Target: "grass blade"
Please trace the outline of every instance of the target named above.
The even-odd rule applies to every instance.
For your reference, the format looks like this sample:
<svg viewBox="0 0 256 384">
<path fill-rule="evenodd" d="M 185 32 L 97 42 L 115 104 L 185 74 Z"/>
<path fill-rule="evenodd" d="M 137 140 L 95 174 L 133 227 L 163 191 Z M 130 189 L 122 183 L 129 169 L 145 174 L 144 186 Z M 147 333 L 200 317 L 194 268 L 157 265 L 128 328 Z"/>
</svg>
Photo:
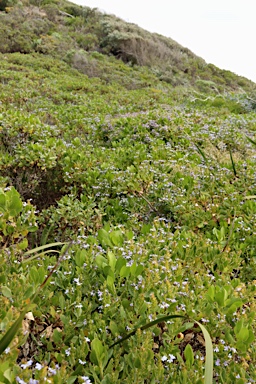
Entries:
<svg viewBox="0 0 256 384">
<path fill-rule="evenodd" d="M 4 335 L 2 339 L 0 341 L 0 355 L 2 354 L 9 345 L 13 339 L 20 328 L 21 325 L 26 313 L 28 312 L 29 306 L 27 306 L 23 311 L 18 318 Z"/>
<path fill-rule="evenodd" d="M 237 177 L 237 174 L 235 165 L 232 154 L 231 149 L 229 149 L 229 152 L 231 161 L 234 174 L 235 177 Z"/>
<path fill-rule="evenodd" d="M 202 149 L 195 143 L 194 144 L 196 147 L 199 153 L 203 158 L 205 162 L 207 162 L 207 158 Z"/>
<path fill-rule="evenodd" d="M 40 253 L 27 258 L 26 259 L 21 261 L 22 264 L 28 263 L 32 261 L 37 258 L 39 258 L 47 254 L 48 253 L 58 253 L 59 255 L 60 251 L 55 250 L 51 249 L 52 250 L 48 250 L 44 252 L 42 252 Z"/>
<path fill-rule="evenodd" d="M 138 329 L 144 330 L 150 328 L 150 327 L 159 323 L 165 321 L 175 318 L 187 318 L 186 316 L 180 315 L 167 315 L 150 322 L 143 326 L 137 327 L 136 328 L 121 339 L 112 344 L 109 348 L 111 348 L 119 344 L 128 339 L 136 333 Z"/>
<path fill-rule="evenodd" d="M 212 384 L 213 380 L 213 348 L 211 338 L 206 328 L 200 323 L 196 321 L 195 321 L 201 329 L 203 333 L 205 341 L 206 351 L 205 373 L 205 378 L 204 383 L 207 384 Z"/>
<path fill-rule="evenodd" d="M 34 248 L 33 249 L 26 252 L 25 252 L 23 256 L 25 256 L 36 253 L 42 250 L 52 247 L 66 244 L 67 243 L 59 242 L 55 242 L 57 243 L 52 243 Z"/>
<path fill-rule="evenodd" d="M 247 136 L 246 137 L 250 143 L 251 143 L 256 146 L 256 141 L 255 141 Z"/>
</svg>

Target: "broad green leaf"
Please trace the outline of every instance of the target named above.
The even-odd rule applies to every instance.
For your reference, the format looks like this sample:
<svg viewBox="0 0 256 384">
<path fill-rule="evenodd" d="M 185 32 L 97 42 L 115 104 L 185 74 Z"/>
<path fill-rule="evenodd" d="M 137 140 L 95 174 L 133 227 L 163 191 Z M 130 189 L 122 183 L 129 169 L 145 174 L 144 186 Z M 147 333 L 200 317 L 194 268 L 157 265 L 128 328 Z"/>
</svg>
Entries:
<svg viewBox="0 0 256 384">
<path fill-rule="evenodd" d="M 92 349 L 91 358 L 93 363 L 95 363 L 95 359 L 96 359 L 96 363 L 100 363 L 102 356 L 102 355 L 104 352 L 104 348 L 101 341 L 97 338 L 96 338 L 92 341 L 91 346 L 91 351 Z"/>
<path fill-rule="evenodd" d="M 124 239 L 123 241 L 123 236 L 121 231 L 119 230 L 117 230 L 112 232 L 111 231 L 110 236 L 109 234 L 111 240 L 114 245 L 118 246 L 122 246 Z"/>
<path fill-rule="evenodd" d="M 112 243 L 110 239 L 109 235 L 107 231 L 103 229 L 100 229 L 98 232 L 98 238 L 100 242 L 103 247 L 112 247 Z"/>
<path fill-rule="evenodd" d="M 114 278 L 112 276 L 108 275 L 107 278 L 107 285 L 112 288 L 113 288 L 114 282 Z"/>
<path fill-rule="evenodd" d="M 22 238 L 24 239 L 18 244 L 20 245 L 18 245 L 20 250 L 25 250 L 28 246 L 28 240 L 26 238 Z"/>
<path fill-rule="evenodd" d="M 213 301 L 214 301 L 215 291 L 215 287 L 212 285 L 211 285 L 208 290 L 207 292 L 207 296 Z"/>
<path fill-rule="evenodd" d="M 13 383 L 15 379 L 15 375 L 12 368 L 7 369 L 4 373 L 4 377 L 10 382 L 8 383 Z"/>
<path fill-rule="evenodd" d="M 114 256 L 113 252 L 109 251 L 107 254 L 108 260 L 110 266 L 113 271 L 114 272 L 115 272 L 115 268 L 116 262 L 117 261 L 115 255 Z"/>
<path fill-rule="evenodd" d="M 121 268 L 126 265 L 127 261 L 122 257 L 119 257 L 117 260 L 115 267 L 116 271 L 120 272 Z"/>
<path fill-rule="evenodd" d="M 86 256 L 86 251 L 84 250 L 78 250 L 75 255 L 75 260 L 76 264 L 78 267 L 82 267 L 85 262 Z"/>
<path fill-rule="evenodd" d="M 21 211 L 23 206 L 20 197 L 19 193 L 13 188 L 11 188 L 11 190 L 6 193 L 8 201 L 8 209 L 10 216 L 14 217 L 18 215 Z"/>
<path fill-rule="evenodd" d="M 130 267 L 124 266 L 123 266 L 120 271 L 120 277 L 128 277 L 130 273 Z"/>
<path fill-rule="evenodd" d="M 237 335 L 236 335 L 238 340 L 241 341 L 245 342 L 248 338 L 249 336 L 249 332 L 248 328 L 244 327 L 242 327 Z"/>
<path fill-rule="evenodd" d="M 36 284 L 40 283 L 39 282 L 39 277 L 37 268 L 34 266 L 30 269 L 29 274 L 31 281 L 35 283 Z"/>
<path fill-rule="evenodd" d="M 12 297 L 12 294 L 10 289 L 6 286 L 2 286 L 1 291 L 2 289 L 2 293 L 5 297 L 10 298 Z"/>
<path fill-rule="evenodd" d="M 111 276 L 114 280 L 115 276 L 114 273 L 110 266 L 108 265 L 104 267 L 103 270 L 104 276 L 106 277 Z"/>
<path fill-rule="evenodd" d="M 225 303 L 228 296 L 228 294 L 226 290 L 227 289 L 222 288 L 217 292 L 215 292 L 215 299 L 220 306 L 224 307 L 226 303 Z"/>
<path fill-rule="evenodd" d="M 67 379 L 67 384 L 72 384 L 77 380 L 77 376 L 72 376 Z"/>
<path fill-rule="evenodd" d="M 107 265 L 107 259 L 101 255 L 97 255 L 95 259 L 95 262 L 97 266 L 101 269 L 103 269 L 105 265 L 106 267 Z"/>
<path fill-rule="evenodd" d="M 133 263 L 130 267 L 130 272 L 132 276 L 134 276 L 136 272 L 137 266 L 135 262 L 133 262 Z"/>
<path fill-rule="evenodd" d="M 192 364 L 193 366 L 194 360 L 194 355 L 193 350 L 190 344 L 187 344 L 185 350 L 184 349 L 184 354 L 186 361 L 186 365 L 191 368 Z"/>
</svg>

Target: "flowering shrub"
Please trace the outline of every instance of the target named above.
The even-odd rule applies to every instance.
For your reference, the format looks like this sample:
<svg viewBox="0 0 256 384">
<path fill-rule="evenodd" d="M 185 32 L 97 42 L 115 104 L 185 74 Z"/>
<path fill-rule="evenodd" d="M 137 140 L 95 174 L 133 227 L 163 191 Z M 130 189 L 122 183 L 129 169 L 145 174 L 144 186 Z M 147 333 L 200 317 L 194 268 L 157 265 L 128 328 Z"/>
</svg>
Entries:
<svg viewBox="0 0 256 384">
<path fill-rule="evenodd" d="M 0 175 L 0 259 L 0 342 L 24 310 L 20 330 L 0 357 L 0 381 L 4 383 L 40 383 L 46 380 L 53 383 L 123 383 L 204 382 L 207 339 L 198 322 L 210 332 L 214 353 L 214 381 L 220 383 L 248 383 L 254 381 L 255 341 L 255 281 L 256 277 L 255 252 L 255 113 L 253 108 L 232 109 L 234 95 L 223 95 L 221 103 L 217 105 L 192 99 L 190 89 L 173 88 L 170 84 L 158 81 L 154 73 L 145 68 L 132 68 L 96 53 L 91 54 L 103 77 L 90 78 L 69 67 L 68 63 L 49 56 L 13 54 L 0 55 Z M 72 244 L 59 263 L 60 246 L 63 241 Z M 50 242 L 59 242 L 55 249 L 46 246 Z M 39 253 L 33 254 L 33 247 L 40 247 Z"/>
</svg>

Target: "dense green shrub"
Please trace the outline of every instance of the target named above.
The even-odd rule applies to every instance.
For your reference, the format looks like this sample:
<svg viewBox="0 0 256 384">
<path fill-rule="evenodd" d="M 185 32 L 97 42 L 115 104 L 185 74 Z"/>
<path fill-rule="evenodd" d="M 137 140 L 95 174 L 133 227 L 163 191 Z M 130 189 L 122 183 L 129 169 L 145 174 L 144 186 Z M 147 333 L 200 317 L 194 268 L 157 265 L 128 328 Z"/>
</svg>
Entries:
<svg viewBox="0 0 256 384">
<path fill-rule="evenodd" d="M 201 321 L 209 331 L 214 349 L 214 382 L 239 383 L 253 382 L 255 378 L 255 242 L 255 97 L 248 81 L 243 90 L 228 92 L 236 88 L 241 79 L 209 66 L 173 41 L 157 35 L 149 41 L 150 34 L 120 20 L 78 7 L 67 16 L 69 3 L 44 1 L 40 6 L 53 5 L 60 10 L 53 24 L 42 9 L 21 7 L 21 14 L 15 9 L 1 15 L 2 46 L 11 47 L 4 31 L 10 33 L 16 15 L 22 38 L 28 33 L 27 42 L 32 53 L 0 53 L 0 325 L 0 342 L 22 312 L 20 331 L 0 358 L 0 381 L 4 383 L 44 381 L 90 383 L 203 383 L 205 374 L 205 338 L 195 321 Z M 173 52 L 169 63 L 144 66 L 124 62 L 101 52 L 110 53 L 112 42 L 128 50 L 128 41 L 136 34 L 136 43 L 132 48 L 136 56 L 163 49 L 163 56 Z M 80 47 L 88 33 L 96 37 L 93 47 Z M 165 321 L 148 329 L 146 324 L 164 315 Z M 48 243 L 59 241 L 54 249 L 47 248 Z M 62 242 L 70 242 L 66 252 L 61 248 Z M 110 24 L 103 35 L 104 20 Z M 128 37 L 123 43 L 117 34 Z M 34 246 L 43 246 L 35 255 Z M 52 274 L 52 279 L 44 284 L 46 277 Z M 183 318 L 167 317 L 174 313 Z M 129 334 L 122 344 L 117 341 Z M 113 35 L 114 25 L 119 33 Z"/>
</svg>

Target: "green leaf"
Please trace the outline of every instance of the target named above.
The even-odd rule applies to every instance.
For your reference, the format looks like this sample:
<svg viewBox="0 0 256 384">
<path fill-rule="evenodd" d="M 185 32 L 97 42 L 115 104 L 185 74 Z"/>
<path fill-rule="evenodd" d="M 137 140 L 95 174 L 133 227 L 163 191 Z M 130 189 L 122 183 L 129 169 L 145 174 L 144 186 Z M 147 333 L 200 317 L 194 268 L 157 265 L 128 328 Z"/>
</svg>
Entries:
<svg viewBox="0 0 256 384">
<path fill-rule="evenodd" d="M 19 244 L 20 245 L 18 245 L 20 250 L 25 250 L 28 246 L 28 241 L 25 237 Z"/>
<path fill-rule="evenodd" d="M 97 266 L 101 269 L 102 269 L 106 266 L 108 265 L 107 262 L 106 258 L 101 255 L 97 255 L 95 259 L 95 262 Z"/>
<path fill-rule="evenodd" d="M 113 272 L 115 272 L 115 268 L 116 262 L 117 261 L 115 256 L 110 250 L 107 254 L 109 264 Z"/>
<path fill-rule="evenodd" d="M 98 232 L 98 238 L 102 246 L 106 248 L 108 247 L 112 247 L 112 243 L 110 239 L 109 235 L 107 231 L 103 229 L 100 229 Z"/>
<path fill-rule="evenodd" d="M 120 277 L 128 277 L 130 273 L 130 267 L 124 266 L 123 266 L 120 271 Z"/>
<path fill-rule="evenodd" d="M 225 306 L 228 295 L 228 291 L 227 293 L 226 289 L 222 288 L 217 292 L 215 292 L 215 299 L 218 304 L 223 307 Z"/>
<path fill-rule="evenodd" d="M 4 377 L 10 382 L 8 383 L 13 383 L 15 379 L 15 375 L 12 368 L 7 369 L 4 373 Z"/>
<path fill-rule="evenodd" d="M 244 342 L 248 339 L 249 335 L 249 331 L 248 328 L 244 327 L 242 327 L 237 335 L 236 334 L 238 341 L 240 341 Z"/>
<path fill-rule="evenodd" d="M 134 364 L 135 368 L 140 369 L 142 368 L 142 364 L 140 358 L 138 357 L 136 357 L 134 361 Z"/>
<path fill-rule="evenodd" d="M 107 285 L 111 288 L 113 289 L 114 285 L 114 278 L 113 277 L 109 275 L 108 277 L 107 275 Z"/>
<path fill-rule="evenodd" d="M 210 286 L 207 292 L 207 294 L 208 298 L 212 301 L 214 301 L 215 292 L 215 288 L 212 284 L 212 286 Z"/>
<path fill-rule="evenodd" d="M 67 384 L 72 384 L 77 380 L 77 376 L 71 376 L 71 377 L 67 379 Z"/>
<path fill-rule="evenodd" d="M 52 337 L 53 337 L 53 340 L 56 344 L 61 342 L 62 340 L 62 332 L 60 332 L 56 329 L 54 329 Z"/>
<path fill-rule="evenodd" d="M 84 250 L 78 250 L 75 255 L 75 262 L 78 267 L 82 267 L 85 262 L 86 256 L 86 251 Z"/>
<path fill-rule="evenodd" d="M 1 189 L 0 191 L 0 212 L 5 213 L 7 211 L 6 202 L 6 198 L 4 193 Z"/>
<path fill-rule="evenodd" d="M 12 294 L 10 289 L 6 286 L 2 286 L 2 293 L 5 297 L 10 298 L 12 297 Z"/>
<path fill-rule="evenodd" d="M 196 321 L 194 321 L 198 324 L 202 331 L 204 336 L 205 341 L 206 353 L 205 372 L 204 384 L 212 384 L 213 382 L 213 348 L 211 339 L 210 335 L 205 327 L 200 323 Z"/>
<path fill-rule="evenodd" d="M 111 276 L 114 280 L 115 276 L 114 273 L 109 265 L 108 265 L 104 267 L 103 270 L 104 276 L 106 277 Z"/>
<path fill-rule="evenodd" d="M 140 264 L 139 264 L 136 269 L 135 277 L 136 275 L 136 277 L 140 275 L 141 275 L 142 271 L 143 273 L 144 267 L 144 266 Z"/>
<path fill-rule="evenodd" d="M 101 362 L 102 356 L 104 352 L 104 348 L 101 341 L 97 338 L 94 338 L 91 344 L 91 349 L 92 351 L 90 355 L 90 359 L 92 363 L 96 364 L 100 364 Z"/>
<path fill-rule="evenodd" d="M 14 323 L 4 335 L 0 341 L 0 355 L 2 354 L 9 345 L 13 339 L 20 328 L 25 315 L 28 311 L 28 307 L 29 308 L 28 306 L 20 315 L 16 321 Z"/>
<path fill-rule="evenodd" d="M 31 285 L 26 291 L 23 298 L 26 300 L 27 299 L 31 297 L 33 296 L 31 295 L 33 295 L 35 291 L 33 287 Z"/>
<path fill-rule="evenodd" d="M 9 215 L 13 217 L 17 216 L 21 211 L 23 206 L 20 197 L 19 193 L 13 188 L 11 188 L 11 190 L 6 193 L 7 198 L 8 200 L 8 204 L 7 202 L 8 207 Z"/>
<path fill-rule="evenodd" d="M 187 344 L 185 349 L 184 351 L 184 355 L 186 360 L 186 364 L 190 369 L 194 362 L 194 355 L 193 350 L 190 344 Z"/>
<path fill-rule="evenodd" d="M 122 246 L 123 244 L 124 239 L 123 238 L 122 232 L 119 230 L 117 230 L 112 232 L 111 231 L 110 236 L 109 234 L 111 240 L 114 245 L 118 246 Z"/>
<path fill-rule="evenodd" d="M 31 281 L 35 283 L 36 284 L 40 283 L 39 282 L 39 277 L 37 268 L 34 266 L 30 269 L 29 274 Z"/>
<path fill-rule="evenodd" d="M 115 267 L 116 271 L 121 272 L 119 271 L 123 268 L 122 267 L 126 265 L 126 261 L 123 257 L 119 257 L 117 260 Z"/>
</svg>

